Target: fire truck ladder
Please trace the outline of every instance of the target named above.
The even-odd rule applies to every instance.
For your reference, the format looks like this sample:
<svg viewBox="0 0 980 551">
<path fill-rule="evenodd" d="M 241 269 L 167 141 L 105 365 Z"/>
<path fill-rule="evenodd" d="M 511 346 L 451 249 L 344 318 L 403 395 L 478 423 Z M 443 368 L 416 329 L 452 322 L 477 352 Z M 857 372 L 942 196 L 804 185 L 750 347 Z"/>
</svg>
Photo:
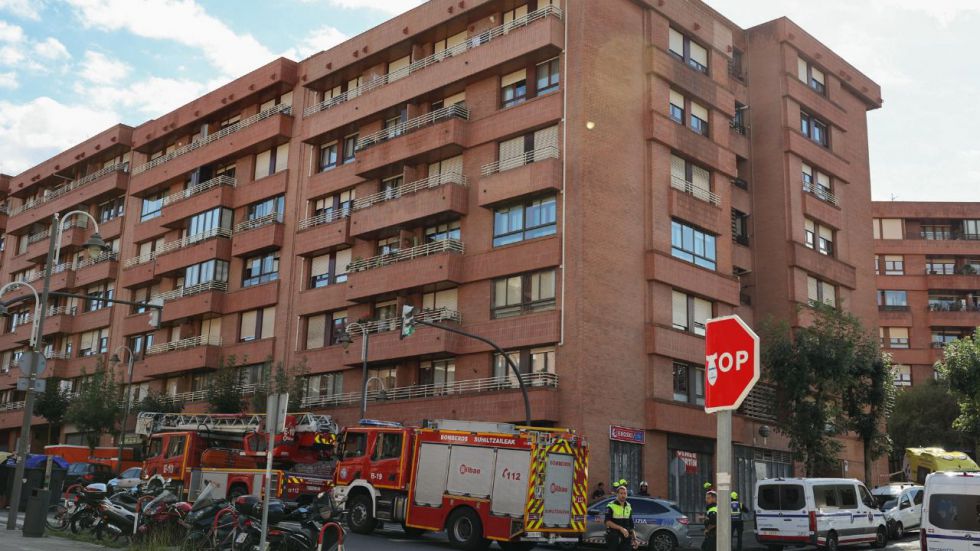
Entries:
<svg viewBox="0 0 980 551">
<path fill-rule="evenodd" d="M 265 414 L 189 414 L 142 412 L 137 417 L 136 433 L 145 436 L 158 432 L 173 431 L 188 431 L 207 430 L 214 433 L 231 434 L 243 434 L 260 430 L 265 426 Z M 295 421 L 291 427 L 297 432 L 327 432 L 335 434 L 339 432 L 338 426 L 329 415 L 317 415 L 306 413 L 290 415 Z"/>
</svg>

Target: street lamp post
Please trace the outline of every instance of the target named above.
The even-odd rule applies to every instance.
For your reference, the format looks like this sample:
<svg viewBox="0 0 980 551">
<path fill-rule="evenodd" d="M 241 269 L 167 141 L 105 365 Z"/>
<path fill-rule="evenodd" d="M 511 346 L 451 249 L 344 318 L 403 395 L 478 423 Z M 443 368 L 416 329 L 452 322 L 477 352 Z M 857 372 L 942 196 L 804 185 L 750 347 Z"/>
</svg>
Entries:
<svg viewBox="0 0 980 551">
<path fill-rule="evenodd" d="M 339 338 L 339 342 L 346 347 L 353 342 L 352 335 L 353 330 L 360 331 L 362 338 L 362 351 L 361 355 L 362 361 L 362 381 L 363 379 L 361 406 L 359 419 L 364 419 L 366 414 L 367 402 L 368 362 L 368 351 L 369 333 L 365 325 L 359 322 L 352 322 L 346 325 L 345 331 Z"/>
<path fill-rule="evenodd" d="M 120 429 L 118 440 L 118 459 L 117 468 L 122 471 L 121 467 L 123 458 L 124 437 L 130 409 L 133 373 L 134 353 L 127 345 L 120 345 L 114 352 L 113 356 L 110 358 L 110 362 L 117 364 L 122 363 L 118 354 L 120 350 L 125 350 L 128 354 L 128 378 L 126 390 L 124 394 L 124 414 Z"/>
<path fill-rule="evenodd" d="M 49 236 L 49 245 L 44 272 L 43 287 L 37 310 L 34 345 L 34 352 L 42 353 L 43 349 L 42 338 L 53 267 L 59 262 L 61 241 L 66 222 L 70 217 L 78 215 L 85 216 L 93 222 L 95 231 L 83 246 L 89 251 L 91 257 L 106 249 L 106 245 L 99 233 L 98 221 L 86 211 L 74 210 L 61 217 L 59 213 L 54 213 Z M 26 461 L 29 452 L 31 419 L 33 414 L 34 398 L 33 383 L 36 377 L 36 363 L 32 363 L 28 374 L 29 384 L 25 399 L 23 424 L 18 444 L 17 460 L 11 495 L 11 506 L 7 521 L 7 530 L 16 530 Z"/>
</svg>

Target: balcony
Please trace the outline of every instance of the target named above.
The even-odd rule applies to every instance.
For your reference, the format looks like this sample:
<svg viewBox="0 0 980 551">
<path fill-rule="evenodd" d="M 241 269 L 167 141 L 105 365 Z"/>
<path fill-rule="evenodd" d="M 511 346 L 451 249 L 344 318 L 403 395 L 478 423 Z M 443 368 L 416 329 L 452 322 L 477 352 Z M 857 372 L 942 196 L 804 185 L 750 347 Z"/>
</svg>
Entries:
<svg viewBox="0 0 980 551">
<path fill-rule="evenodd" d="M 227 282 L 221 281 L 210 281 L 205 283 L 180 288 L 154 295 L 151 300 L 162 300 L 167 307 L 162 310 L 161 321 L 170 322 L 206 313 L 223 313 L 224 298 L 228 288 Z"/>
<path fill-rule="evenodd" d="M 466 214 L 468 201 L 467 180 L 463 175 L 456 173 L 448 173 L 433 176 L 358 199 L 354 203 L 354 212 L 351 218 L 351 236 L 365 236 L 384 228 L 404 225 L 443 213 Z"/>
<path fill-rule="evenodd" d="M 79 287 L 83 287 L 96 282 L 115 279 L 118 269 L 118 253 L 112 252 L 102 253 L 94 257 L 85 259 L 76 264 L 75 269 L 76 272 L 74 284 Z"/>
<path fill-rule="evenodd" d="M 208 396 L 208 389 L 175 393 L 167 398 L 172 401 L 182 404 L 205 401 Z M 268 385 L 261 383 L 257 384 L 253 383 L 251 384 L 244 384 L 237 387 L 241 396 L 251 396 L 259 392 L 264 392 L 268 390 Z"/>
<path fill-rule="evenodd" d="M 73 265 L 69 262 L 54 266 L 52 270 L 52 275 L 50 281 L 50 291 L 61 291 L 75 287 L 75 273 L 73 269 Z M 44 270 L 32 272 L 25 280 L 30 283 L 44 279 Z"/>
<path fill-rule="evenodd" d="M 506 201 L 530 195 L 552 191 L 560 191 L 562 183 L 562 167 L 559 157 L 559 149 L 555 146 L 547 146 L 523 154 L 519 156 L 497 161 L 482 166 L 479 190 L 479 205 L 485 207 Z"/>
<path fill-rule="evenodd" d="M 201 212 L 220 206 L 231 206 L 237 179 L 222 175 L 186 189 L 164 197 L 162 201 L 161 216 L 157 219 L 156 224 L 171 227 L 182 222 L 187 218 Z M 194 201 L 187 201 L 193 197 Z"/>
<path fill-rule="evenodd" d="M 463 279 L 463 243 L 455 238 L 437 241 L 387 254 L 363 259 L 356 258 L 348 265 L 348 300 L 364 299 L 378 294 L 408 289 L 441 282 L 452 282 L 461 283 Z"/>
<path fill-rule="evenodd" d="M 671 176 L 671 187 L 692 196 L 697 199 L 711 204 L 715 206 L 720 206 L 720 199 L 718 195 L 709 190 L 697 186 L 692 182 L 679 177 Z"/>
<path fill-rule="evenodd" d="M 231 245 L 230 240 L 232 233 L 230 229 L 218 227 L 204 232 L 166 243 L 155 251 L 156 264 L 153 273 L 158 276 L 170 273 L 187 266 L 217 258 L 227 260 L 230 256 Z M 176 251 L 181 251 L 181 254 L 170 254 Z"/>
<path fill-rule="evenodd" d="M 836 207 L 840 206 L 839 198 L 827 188 L 810 182 L 804 181 L 803 184 L 803 188 L 804 192 L 810 193 L 819 199 Z"/>
<path fill-rule="evenodd" d="M 353 244 L 350 234 L 350 218 L 351 210 L 347 207 L 338 209 L 331 209 L 316 216 L 299 221 L 295 238 L 295 254 L 301 256 L 314 254 L 340 246 Z"/>
<path fill-rule="evenodd" d="M 60 244 L 62 248 L 70 247 L 76 249 L 81 248 L 88 238 L 88 219 L 81 217 L 73 217 L 65 226 L 61 236 Z M 51 227 L 28 236 L 28 246 L 26 252 L 18 256 L 17 260 L 25 259 L 29 262 L 42 262 L 46 259 L 49 248 L 48 238 L 51 234 Z"/>
<path fill-rule="evenodd" d="M 282 248 L 284 237 L 283 214 L 274 212 L 254 219 L 244 221 L 235 225 L 232 241 L 232 256 L 243 256 L 257 252 Z"/>
<path fill-rule="evenodd" d="M 170 342 L 156 344 L 148 348 L 139 373 L 147 377 L 158 377 L 198 369 L 218 367 L 221 359 L 221 337 L 198 336 Z"/>
<path fill-rule="evenodd" d="M 129 163 L 118 163 L 104 168 L 98 171 L 54 189 L 37 199 L 9 209 L 8 231 L 16 230 L 46 219 L 56 212 L 60 212 L 76 205 L 84 203 L 91 203 L 108 194 L 125 190 L 127 186 Z"/>
<path fill-rule="evenodd" d="M 461 337 L 439 329 L 419 326 L 410 340 L 400 338 L 401 318 L 392 318 L 383 320 L 373 320 L 362 323 L 363 328 L 369 333 L 375 333 L 369 339 L 369 358 L 373 363 L 427 355 L 456 355 L 462 353 Z M 461 318 L 459 312 L 445 308 L 422 310 L 416 318 L 430 322 L 451 322 L 459 325 Z M 343 363 L 350 365 L 360 365 L 361 359 L 358 351 L 353 348 L 344 351 Z"/>
<path fill-rule="evenodd" d="M 365 178 L 371 178 L 374 172 L 387 165 L 421 157 L 436 159 L 460 153 L 465 143 L 465 126 L 469 116 L 469 110 L 461 104 L 441 108 L 358 139 L 355 172 Z"/>
<path fill-rule="evenodd" d="M 59 307 L 49 308 L 46 314 L 44 322 L 43 334 L 46 336 L 57 334 L 67 334 L 81 331 L 73 329 L 73 320 L 78 313 L 77 307 L 72 307 L 63 306 Z M 29 319 L 23 323 L 30 323 Z"/>
</svg>

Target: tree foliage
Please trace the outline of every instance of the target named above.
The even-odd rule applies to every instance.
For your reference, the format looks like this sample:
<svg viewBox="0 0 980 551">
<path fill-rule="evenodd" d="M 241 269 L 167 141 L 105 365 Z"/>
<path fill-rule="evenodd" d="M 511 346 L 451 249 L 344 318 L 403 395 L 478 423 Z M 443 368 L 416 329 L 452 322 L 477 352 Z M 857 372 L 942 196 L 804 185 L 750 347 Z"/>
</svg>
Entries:
<svg viewBox="0 0 980 551">
<path fill-rule="evenodd" d="M 943 353 L 943 359 L 936 363 L 936 369 L 946 382 L 956 398 L 959 409 L 959 413 L 954 422 L 953 427 L 972 440 L 977 447 L 975 451 L 980 453 L 980 327 L 973 335 L 957 339 L 945 345 Z"/>
<path fill-rule="evenodd" d="M 242 395 L 240 370 L 237 364 L 237 358 L 233 355 L 229 355 L 224 360 L 219 368 L 211 377 L 206 396 L 210 411 L 214 413 L 229 414 L 240 413 L 244 410 L 245 402 Z"/>
<path fill-rule="evenodd" d="M 61 424 L 64 419 L 71 401 L 70 396 L 68 391 L 61 388 L 61 379 L 53 377 L 47 379 L 46 384 L 45 391 L 37 396 L 34 405 L 34 413 L 48 421 L 48 429 L 47 442 L 52 445 L 52 426 Z"/>
<path fill-rule="evenodd" d="M 75 425 L 81 433 L 86 434 L 86 441 L 91 451 L 98 445 L 101 434 L 113 432 L 121 416 L 121 400 L 120 389 L 100 358 L 93 374 L 89 376 L 83 371 L 78 394 L 72 399 L 65 416 L 66 421 Z"/>
<path fill-rule="evenodd" d="M 269 383 L 263 388 L 256 391 L 253 400 L 253 409 L 257 412 L 266 412 L 267 398 L 270 392 L 289 394 L 288 411 L 298 411 L 301 407 L 306 389 L 306 377 L 309 372 L 305 358 L 288 368 L 282 362 L 278 362 L 273 371 L 271 357 L 265 363 L 263 369 L 263 380 Z"/>
<path fill-rule="evenodd" d="M 954 423 L 959 414 L 959 406 L 955 397 L 944 383 L 932 380 L 928 380 L 898 393 L 893 411 L 887 423 L 889 433 L 897 453 L 902 453 L 907 447 L 940 447 L 948 450 L 955 449 L 961 450 L 973 447 L 973 443 L 967 435 L 953 428 Z"/>
<path fill-rule="evenodd" d="M 135 410 L 138 412 L 178 413 L 183 410 L 183 403 L 179 400 L 170 397 L 161 392 L 151 390 L 142 400 L 135 405 Z"/>
</svg>

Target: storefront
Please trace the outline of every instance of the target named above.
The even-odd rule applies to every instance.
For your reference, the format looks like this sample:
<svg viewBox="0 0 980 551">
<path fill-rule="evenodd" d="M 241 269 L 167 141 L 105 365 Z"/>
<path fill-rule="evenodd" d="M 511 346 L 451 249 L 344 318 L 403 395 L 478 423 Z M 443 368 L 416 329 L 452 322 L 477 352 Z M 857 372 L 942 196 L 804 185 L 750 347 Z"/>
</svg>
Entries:
<svg viewBox="0 0 980 551">
<path fill-rule="evenodd" d="M 667 438 L 668 487 L 669 499 L 678 503 L 681 510 L 695 522 L 701 522 L 705 506 L 705 498 L 704 483 L 713 481 L 714 465 L 715 461 L 714 454 L 715 442 L 713 440 L 683 435 L 669 434 Z"/>
<path fill-rule="evenodd" d="M 610 449 L 610 475 L 612 483 L 621 479 L 626 480 L 631 491 L 635 492 L 642 478 L 642 469 L 643 449 L 646 443 L 645 432 L 641 429 L 637 429 L 612 425 L 609 429 Z M 611 485 L 608 490 L 612 490 Z"/>
</svg>

